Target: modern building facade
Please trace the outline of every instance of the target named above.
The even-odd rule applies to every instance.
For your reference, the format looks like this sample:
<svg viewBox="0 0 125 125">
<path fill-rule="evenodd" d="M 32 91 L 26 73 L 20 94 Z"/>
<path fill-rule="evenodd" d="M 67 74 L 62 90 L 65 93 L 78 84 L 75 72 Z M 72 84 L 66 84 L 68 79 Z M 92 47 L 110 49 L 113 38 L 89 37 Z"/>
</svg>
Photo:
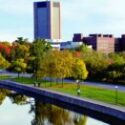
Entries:
<svg viewBox="0 0 125 125">
<path fill-rule="evenodd" d="M 106 35 L 100 34 L 91 34 L 88 39 L 87 41 L 89 44 L 90 40 L 89 42 L 90 38 L 92 40 L 91 43 L 92 44 L 94 49 L 101 52 L 106 53 L 111 53 L 115 51 L 115 40 L 113 36 L 114 35 L 108 34 L 104 34 Z M 84 39 L 83 40 L 84 42 Z"/>
<path fill-rule="evenodd" d="M 81 42 L 83 38 L 83 34 L 81 33 L 76 33 L 75 35 L 74 33 L 73 40 L 75 42 Z"/>
<path fill-rule="evenodd" d="M 122 34 L 121 37 L 115 39 L 115 50 L 116 52 L 120 52 L 125 51 L 125 34 Z"/>
<path fill-rule="evenodd" d="M 90 34 L 89 36 L 85 37 L 82 38 L 83 43 L 88 44 L 86 45 L 91 45 L 94 50 L 105 53 L 110 53 L 115 52 L 115 37 L 114 39 L 113 35 L 109 34 Z M 78 34 L 74 34 L 73 39 L 74 40 L 76 40 L 73 42 L 77 42 L 81 40 L 81 36 L 83 36 L 79 34 L 78 36 Z"/>
<path fill-rule="evenodd" d="M 60 40 L 61 38 L 61 13 L 60 15 L 61 11 L 60 2 L 51 1 L 47 0 L 49 1 L 35 2 L 34 3 L 34 37 L 35 39 L 38 38 L 46 39 L 54 41 L 52 40 Z"/>
</svg>

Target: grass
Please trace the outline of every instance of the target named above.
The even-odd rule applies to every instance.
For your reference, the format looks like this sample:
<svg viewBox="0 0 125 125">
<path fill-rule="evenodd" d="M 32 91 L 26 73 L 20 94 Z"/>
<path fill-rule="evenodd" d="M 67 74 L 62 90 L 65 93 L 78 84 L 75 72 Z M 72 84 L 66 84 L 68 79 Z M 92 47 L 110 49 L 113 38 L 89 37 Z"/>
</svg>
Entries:
<svg viewBox="0 0 125 125">
<path fill-rule="evenodd" d="M 19 82 L 25 84 L 30 84 L 28 85 L 33 84 L 35 83 L 33 82 L 40 82 L 41 83 L 41 87 L 48 87 L 52 85 L 55 85 L 57 83 L 53 82 L 48 82 L 44 80 L 37 80 L 33 78 L 29 78 L 23 77 L 18 78 L 16 77 L 17 78 L 13 78 L 10 80 L 17 82 Z"/>
<path fill-rule="evenodd" d="M 80 96 L 82 97 L 86 97 L 87 98 L 96 100 L 112 104 L 116 104 L 116 95 L 115 90 L 112 90 L 99 87 L 85 85 L 81 85 L 81 92 Z M 77 95 L 76 85 L 67 83 L 68 84 L 65 84 L 63 88 L 59 86 L 55 85 L 51 87 L 48 88 L 50 89 L 61 92 L 66 93 L 73 95 Z M 118 105 L 125 106 L 125 92 L 118 91 L 118 95 L 117 102 Z"/>
<path fill-rule="evenodd" d="M 19 82 L 25 84 L 33 84 L 35 81 L 35 79 L 31 78 L 27 78 L 23 77 L 17 78 L 18 77 L 10 79 L 16 82 Z"/>
<path fill-rule="evenodd" d="M 11 77 L 11 76 L 3 74 L 4 75 L 0 75 L 0 80 L 4 80 L 12 78 Z"/>
<path fill-rule="evenodd" d="M 116 106 L 116 91 L 114 90 L 98 87 L 94 86 L 86 85 L 81 85 L 80 89 L 81 91 L 80 97 L 85 97 L 91 99 L 100 101 L 112 104 L 115 104 Z M 56 84 L 55 82 L 46 82 L 41 80 L 37 82 L 41 82 L 41 87 L 44 88 L 50 89 L 56 91 L 69 94 L 72 95 L 77 96 L 77 91 L 76 87 L 77 88 L 76 84 L 72 83 L 65 83 L 63 87 L 62 87 L 61 83 Z M 11 80 L 25 84 L 33 84 L 35 81 L 35 79 L 29 78 L 14 78 Z M 118 91 L 117 105 L 124 106 L 125 106 L 125 92 Z"/>
</svg>

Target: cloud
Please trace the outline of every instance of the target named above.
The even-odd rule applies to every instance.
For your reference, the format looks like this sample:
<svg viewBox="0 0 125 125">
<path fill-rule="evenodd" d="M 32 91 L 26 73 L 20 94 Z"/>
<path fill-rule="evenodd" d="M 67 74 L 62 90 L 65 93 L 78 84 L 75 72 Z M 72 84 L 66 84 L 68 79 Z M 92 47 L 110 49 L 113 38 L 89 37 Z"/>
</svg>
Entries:
<svg viewBox="0 0 125 125">
<path fill-rule="evenodd" d="M 67 33 L 67 34 L 71 36 L 74 32 L 82 32 L 83 34 L 92 33 L 90 32 L 97 33 L 112 33 L 118 36 L 123 33 L 125 32 L 125 27 L 124 29 L 125 23 L 125 18 L 124 9 L 125 1 L 123 0 L 99 0 L 101 1 L 93 0 L 71 0 L 65 1 L 67 0 L 62 0 L 63 6 L 64 11 L 63 9 L 63 23 L 64 21 L 63 29 L 64 27 L 63 31 Z M 70 29 L 67 31 L 66 29 Z M 69 34 L 69 30 L 71 31 L 70 32 Z"/>
<path fill-rule="evenodd" d="M 62 32 L 65 39 L 71 39 L 73 33 L 77 32 L 81 32 L 84 34 L 100 32 L 109 33 L 114 33 L 115 35 L 119 35 L 125 32 L 124 28 L 125 24 L 125 17 L 124 10 L 125 0 L 75 0 L 59 0 L 57 1 L 61 1 L 62 7 Z M 1 3 L 0 8 L 0 14 L 1 18 L 0 23 L 0 33 L 4 36 L 9 36 L 22 35 L 33 38 L 33 2 L 38 1 L 42 1 L 40 0 L 23 0 L 19 1 L 15 0 L 0 0 Z M 23 30 L 19 30 L 17 29 L 18 27 L 27 31 L 23 33 Z M 0 36 L 0 40 L 1 38 L 5 38 Z M 6 33 L 6 35 L 3 34 Z"/>
</svg>

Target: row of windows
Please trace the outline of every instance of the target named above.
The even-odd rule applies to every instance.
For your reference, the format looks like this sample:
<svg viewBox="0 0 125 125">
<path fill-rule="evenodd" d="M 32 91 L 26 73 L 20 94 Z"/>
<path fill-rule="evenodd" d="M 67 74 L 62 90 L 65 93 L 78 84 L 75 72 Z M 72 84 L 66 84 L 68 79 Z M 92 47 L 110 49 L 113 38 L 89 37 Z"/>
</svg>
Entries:
<svg viewBox="0 0 125 125">
<path fill-rule="evenodd" d="M 37 8 L 46 8 L 47 6 L 47 2 L 37 2 Z M 58 2 L 53 2 L 53 7 L 59 7 L 60 5 L 60 3 Z"/>
<path fill-rule="evenodd" d="M 47 7 L 47 2 L 37 2 L 37 8 L 43 8 Z"/>
</svg>

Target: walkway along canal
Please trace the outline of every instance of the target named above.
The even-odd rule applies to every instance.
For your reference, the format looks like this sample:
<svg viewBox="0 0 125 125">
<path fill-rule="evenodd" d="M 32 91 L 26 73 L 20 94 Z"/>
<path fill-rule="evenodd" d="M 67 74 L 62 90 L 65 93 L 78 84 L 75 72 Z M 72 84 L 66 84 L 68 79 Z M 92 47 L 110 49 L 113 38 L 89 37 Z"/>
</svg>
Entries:
<svg viewBox="0 0 125 125">
<path fill-rule="evenodd" d="M 60 93 L 58 92 L 52 91 L 45 89 L 34 87 L 30 87 L 32 86 L 25 85 L 15 82 L 14 82 L 7 80 L 4 80 L 0 81 L 0 86 L 1 88 L 5 88 L 7 89 L 16 91 L 22 94 L 24 94 L 28 96 L 35 97 L 33 98 L 39 99 L 45 102 L 50 103 L 55 105 L 60 106 L 65 108 L 79 113 L 88 115 L 92 117 L 103 121 L 110 124 L 117 125 L 125 125 L 125 108 L 115 106 L 90 100 L 65 94 Z"/>
</svg>

